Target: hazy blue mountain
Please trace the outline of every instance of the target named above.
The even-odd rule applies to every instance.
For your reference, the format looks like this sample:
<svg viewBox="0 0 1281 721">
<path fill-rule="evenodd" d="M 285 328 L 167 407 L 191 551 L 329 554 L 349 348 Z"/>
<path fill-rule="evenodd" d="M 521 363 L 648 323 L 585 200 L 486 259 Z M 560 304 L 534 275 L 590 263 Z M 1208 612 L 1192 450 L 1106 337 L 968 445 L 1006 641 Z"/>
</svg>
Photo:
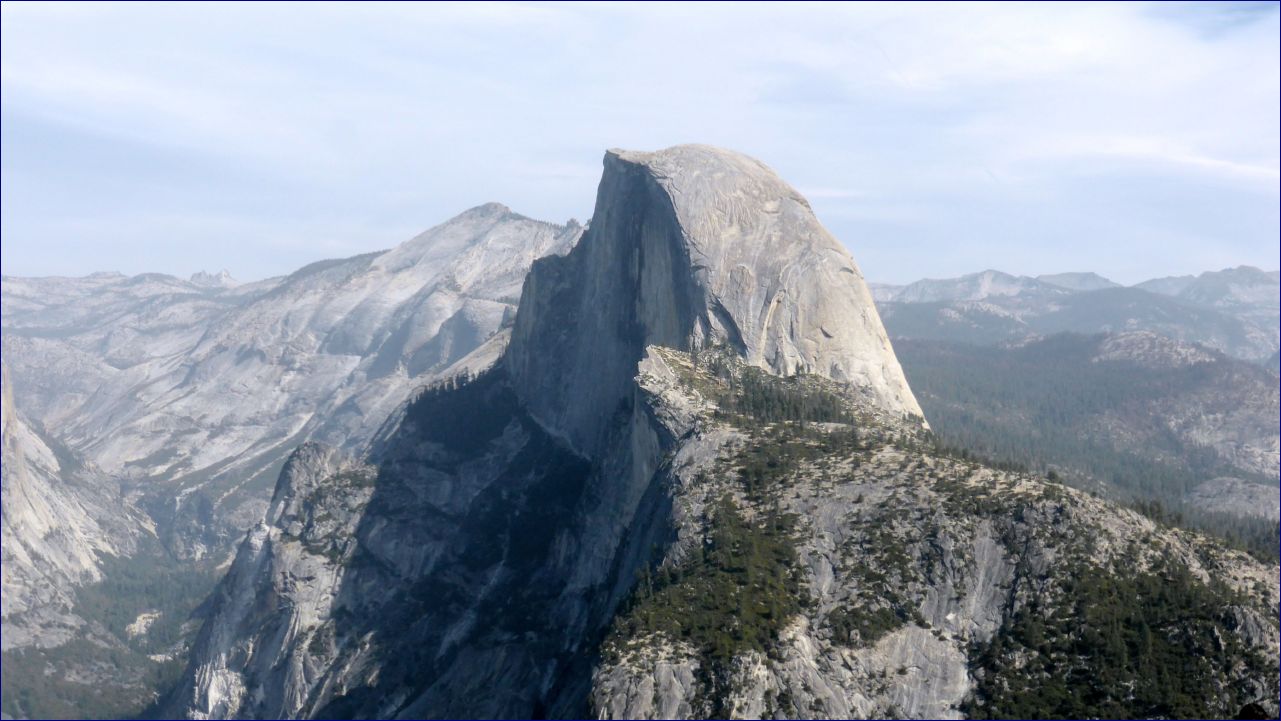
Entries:
<svg viewBox="0 0 1281 721">
<path fill-rule="evenodd" d="M 892 295 L 895 302 L 916 303 L 959 301 L 975 301 L 989 298 L 1034 295 L 1055 296 L 1061 294 L 1061 288 L 1032 278 L 1011 275 L 992 269 L 951 279 L 925 279 L 906 285 Z"/>
<path fill-rule="evenodd" d="M 1189 275 L 1182 276 L 1172 276 L 1156 278 L 1141 282 L 1132 287 L 1167 296 L 1176 296 L 1195 282 L 1197 276 Z"/>
<path fill-rule="evenodd" d="M 1087 291 L 1118 287 L 1118 284 L 1104 277 L 1092 272 L 1066 272 L 1062 273 L 1040 275 L 1036 277 L 1037 281 L 1073 291 Z"/>
<path fill-rule="evenodd" d="M 874 293 L 888 330 L 893 337 L 945 340 L 989 344 L 1060 332 L 1094 333 L 1148 330 L 1182 341 L 1199 343 L 1243 359 L 1263 361 L 1277 351 L 1281 343 L 1277 274 L 1244 267 L 1180 278 L 1158 279 L 1127 288 L 1092 273 L 1068 273 L 1028 278 L 990 271 L 947 280 L 926 280 L 900 287 L 885 287 Z"/>
</svg>

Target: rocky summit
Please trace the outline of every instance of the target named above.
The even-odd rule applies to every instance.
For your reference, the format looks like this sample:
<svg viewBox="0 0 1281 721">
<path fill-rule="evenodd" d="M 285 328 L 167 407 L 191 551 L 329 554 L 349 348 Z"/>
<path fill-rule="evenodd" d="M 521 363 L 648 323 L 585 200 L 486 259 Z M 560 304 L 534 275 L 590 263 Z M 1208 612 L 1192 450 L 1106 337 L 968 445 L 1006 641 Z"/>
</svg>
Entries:
<svg viewBox="0 0 1281 721">
<path fill-rule="evenodd" d="M 726 345 L 750 364 L 780 375 L 811 373 L 843 382 L 884 410 L 920 416 L 920 410 L 898 364 L 859 269 L 846 249 L 821 226 L 806 200 L 761 162 L 740 154 L 708 146 L 686 145 L 652 153 L 608 150 L 590 230 L 568 256 L 537 261 L 528 276 L 505 364 L 531 413 L 583 451 L 595 452 L 603 440 L 604 422 L 633 391 L 636 364 L 649 344 L 685 350 Z"/>
<path fill-rule="evenodd" d="M 535 261 L 526 279 L 505 354 L 416 393 L 387 420 L 362 454 L 312 442 L 296 449 L 280 475 L 264 521 L 251 529 L 212 598 L 185 672 L 160 710 L 189 718 L 538 717 L 1202 717 L 1278 712 L 1278 575 L 1275 566 L 1031 474 L 996 469 L 941 448 L 922 418 L 853 258 L 819 224 L 806 201 L 759 161 L 705 145 L 651 152 L 608 151 L 592 222 L 569 254 Z"/>
</svg>

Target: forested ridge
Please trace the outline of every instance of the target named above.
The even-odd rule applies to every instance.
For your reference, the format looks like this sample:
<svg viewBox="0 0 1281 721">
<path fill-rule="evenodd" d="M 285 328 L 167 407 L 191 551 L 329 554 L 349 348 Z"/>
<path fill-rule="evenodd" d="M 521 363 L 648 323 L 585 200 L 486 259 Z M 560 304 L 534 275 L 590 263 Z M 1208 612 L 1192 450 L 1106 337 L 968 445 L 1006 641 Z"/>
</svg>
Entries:
<svg viewBox="0 0 1281 721">
<path fill-rule="evenodd" d="M 1162 522 L 1210 532 L 1266 560 L 1276 561 L 1281 529 L 1275 521 L 1207 511 L 1184 502 L 1185 495 L 1199 484 L 1222 475 L 1276 486 L 1277 480 L 1232 466 L 1211 448 L 1191 443 L 1165 428 L 1167 419 L 1156 416 L 1154 410 L 1169 406 L 1168 399 L 1197 393 L 1197 402 L 1219 406 L 1198 408 L 1202 413 L 1224 413 L 1256 384 L 1266 381 L 1266 370 L 1231 360 L 1156 368 L 1128 362 L 1096 362 L 1101 336 L 1062 334 L 1013 347 L 983 346 L 947 342 L 897 339 L 894 346 L 911 384 L 941 445 L 956 453 L 972 455 L 995 465 L 1032 470 L 1081 488 L 1110 496 Z M 1137 439 L 1128 433 L 1135 427 L 1143 432 Z"/>
</svg>

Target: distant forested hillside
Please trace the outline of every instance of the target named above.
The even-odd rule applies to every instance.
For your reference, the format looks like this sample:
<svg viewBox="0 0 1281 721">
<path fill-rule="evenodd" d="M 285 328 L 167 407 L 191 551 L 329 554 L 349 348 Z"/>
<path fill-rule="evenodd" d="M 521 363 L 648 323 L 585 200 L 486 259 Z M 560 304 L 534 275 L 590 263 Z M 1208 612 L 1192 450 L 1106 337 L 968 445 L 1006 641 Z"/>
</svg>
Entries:
<svg viewBox="0 0 1281 721">
<path fill-rule="evenodd" d="M 1002 462 L 1053 474 L 1069 483 L 1129 502 L 1162 520 L 1204 528 L 1275 556 L 1278 539 L 1276 522 L 1206 511 L 1184 501 L 1189 492 L 1204 482 L 1224 476 L 1277 486 L 1278 377 L 1267 369 L 1188 344 L 1178 344 L 1140 333 L 1119 336 L 1063 334 L 1014 346 L 982 346 L 945 341 L 895 340 L 895 349 L 929 422 L 944 445 Z"/>
</svg>

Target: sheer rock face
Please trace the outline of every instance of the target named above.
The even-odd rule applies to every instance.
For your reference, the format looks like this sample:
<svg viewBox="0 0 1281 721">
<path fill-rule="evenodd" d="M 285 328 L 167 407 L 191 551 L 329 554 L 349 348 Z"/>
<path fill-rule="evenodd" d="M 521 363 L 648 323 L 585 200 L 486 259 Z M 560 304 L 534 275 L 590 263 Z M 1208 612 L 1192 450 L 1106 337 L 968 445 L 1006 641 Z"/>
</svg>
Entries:
<svg viewBox="0 0 1281 721">
<path fill-rule="evenodd" d="M 812 373 L 847 383 L 884 410 L 921 415 L 892 350 L 863 277 L 849 253 L 819 223 L 806 200 L 762 163 L 743 155 L 707 146 L 685 145 L 652 153 L 608 150 L 591 227 L 571 254 L 537 261 L 526 280 L 507 363 L 517 386 L 536 417 L 568 438 L 574 446 L 590 454 L 601 441 L 602 424 L 628 396 L 638 361 L 649 344 L 684 349 L 728 344 L 750 363 L 776 374 Z"/>
<path fill-rule="evenodd" d="M 0 459 L 3 553 L 3 600 L 0 611 L 4 626 L 3 649 L 27 646 L 57 646 L 75 635 L 84 621 L 73 613 L 75 585 L 100 580 L 99 554 L 119 555 L 131 552 L 135 545 L 137 519 L 120 503 L 118 489 L 96 469 L 68 453 L 36 428 L 16 409 L 7 366 L 0 364 L 0 434 L 3 438 L 3 453 Z"/>
<path fill-rule="evenodd" d="M 319 619 L 329 618 L 341 585 L 344 555 L 352 544 L 356 528 L 372 492 L 374 470 L 335 449 L 314 443 L 300 445 L 284 466 L 265 521 L 250 530 L 224 580 L 211 599 L 211 615 L 220 621 L 203 626 L 192 657 L 197 660 L 178 690 L 188 702 L 187 714 L 193 718 L 219 718 L 248 715 L 270 717 L 296 713 L 306 700 L 317 665 L 307 651 L 320 655 L 328 641 L 316 632 Z M 246 679 L 272 677 L 272 685 L 248 687 Z"/>
</svg>

